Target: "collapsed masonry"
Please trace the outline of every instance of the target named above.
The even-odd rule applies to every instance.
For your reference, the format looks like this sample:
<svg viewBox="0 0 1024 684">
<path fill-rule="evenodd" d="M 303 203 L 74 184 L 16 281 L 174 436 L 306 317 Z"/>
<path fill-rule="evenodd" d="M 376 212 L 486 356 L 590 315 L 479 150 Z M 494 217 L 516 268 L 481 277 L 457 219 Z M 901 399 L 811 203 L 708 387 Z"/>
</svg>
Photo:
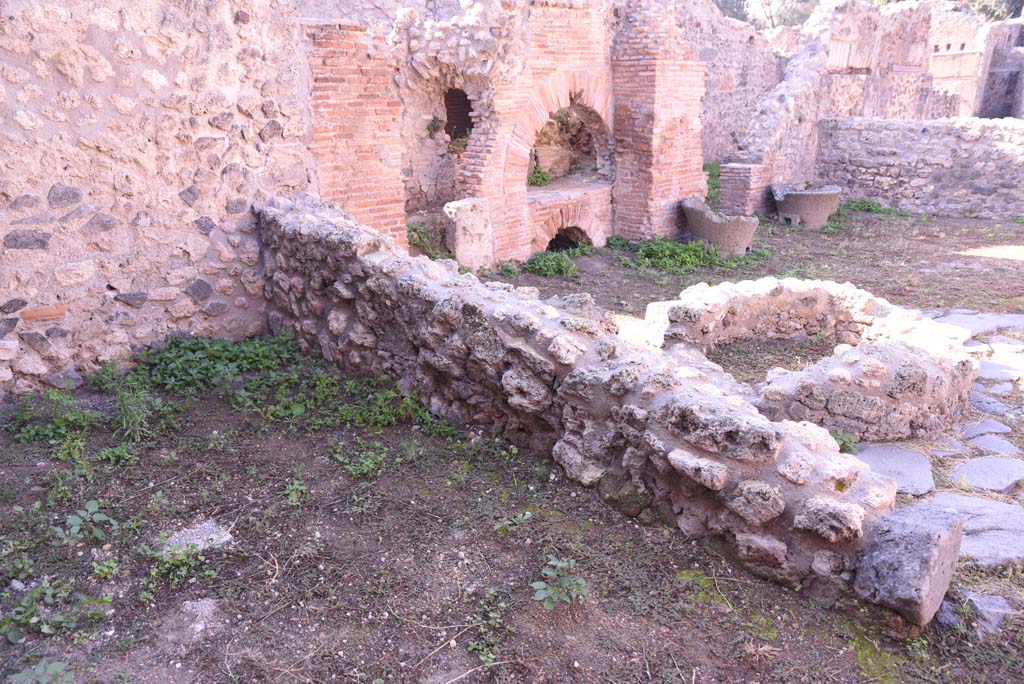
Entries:
<svg viewBox="0 0 1024 684">
<path fill-rule="evenodd" d="M 799 420 L 846 431 L 866 440 L 893 440 L 932 434 L 955 423 L 966 409 L 979 364 L 963 348 L 970 334 L 967 330 L 928 319 L 919 312 L 896 306 L 850 284 L 771 277 L 713 286 L 701 283 L 684 290 L 677 300 L 651 303 L 645 320 L 661 334 L 664 349 L 679 343 L 693 345 L 704 351 L 744 340 L 824 337 L 839 344 L 833 354 L 807 368 L 796 370 L 773 369 L 759 387 L 755 403 L 763 414 L 775 420 Z"/>
<path fill-rule="evenodd" d="M 390 242 L 317 197 L 276 198 L 259 212 L 271 330 L 295 333 L 302 345 L 340 366 L 362 372 L 389 373 L 439 415 L 461 425 L 487 426 L 549 450 L 571 478 L 621 499 L 632 515 L 652 506 L 692 536 L 717 535 L 728 541 L 737 559 L 755 573 L 781 582 L 827 592 L 850 588 L 857 576 L 857 594 L 894 608 L 919 625 L 930 621 L 950 581 L 959 545 L 960 523 L 954 518 L 920 519 L 892 511 L 896 482 L 872 472 L 865 463 L 841 453 L 827 431 L 809 423 L 769 420 L 744 398 L 733 380 L 699 353 L 681 346 L 661 351 L 633 345 L 616 336 L 616 325 L 586 294 L 540 301 L 536 289 L 481 282 L 472 274 L 459 274 L 457 263 L 407 257 Z M 864 578 L 899 576 L 899 585 Z"/>
</svg>

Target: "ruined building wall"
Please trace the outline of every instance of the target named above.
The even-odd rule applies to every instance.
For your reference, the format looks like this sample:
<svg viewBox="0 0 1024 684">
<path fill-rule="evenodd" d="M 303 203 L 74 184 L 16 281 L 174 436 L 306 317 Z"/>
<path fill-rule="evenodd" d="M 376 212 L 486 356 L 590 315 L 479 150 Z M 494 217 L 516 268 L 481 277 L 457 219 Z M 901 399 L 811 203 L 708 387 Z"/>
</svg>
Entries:
<svg viewBox="0 0 1024 684">
<path fill-rule="evenodd" d="M 982 17 L 949 5 L 938 3 L 932 7 L 931 27 L 928 39 L 929 53 L 929 71 L 936 89 L 957 96 L 957 108 L 947 114 L 953 116 L 974 116 L 980 107 L 984 78 L 991 60 L 993 47 L 988 41 L 989 23 Z"/>
<path fill-rule="evenodd" d="M 212 0 L 185 10 L 174 3 L 145 3 L 116 0 L 100 4 L 83 0 L 46 3 L 13 0 L 6 3 L 0 27 L 0 293 L 0 388 L 21 391 L 47 384 L 77 383 L 100 363 L 176 330 L 240 337 L 263 331 L 265 317 L 258 249 L 249 207 L 274 191 L 315 187 L 309 145 L 308 80 L 300 30 L 277 2 Z"/>
<path fill-rule="evenodd" d="M 992 55 L 986 77 L 979 107 L 978 116 L 989 118 L 1013 117 L 1020 118 L 1024 117 L 1024 19 L 993 24 L 989 32 L 989 40 L 992 50 Z"/>
<path fill-rule="evenodd" d="M 705 161 L 729 160 L 737 154 L 741 142 L 749 126 L 759 97 L 773 89 L 783 77 L 784 59 L 776 54 L 770 41 L 750 24 L 724 16 L 712 0 L 675 0 L 674 7 L 677 22 L 688 43 L 696 49 L 698 57 L 706 66 L 705 89 L 701 114 L 701 137 Z"/>
<path fill-rule="evenodd" d="M 819 182 L 839 185 L 848 196 L 871 198 L 885 204 L 916 212 L 953 216 L 974 215 L 993 218 L 1013 218 L 1024 213 L 1024 120 L 989 120 L 972 118 L 936 120 L 924 123 L 873 119 L 831 119 L 822 121 L 816 175 Z"/>
<path fill-rule="evenodd" d="M 275 199 L 261 211 L 261 234 L 268 271 L 266 289 L 271 329 L 294 333 L 303 347 L 346 369 L 392 375 L 404 391 L 421 399 L 436 414 L 465 427 L 480 426 L 550 451 L 569 477 L 620 498 L 631 516 L 651 507 L 693 539 L 711 535 L 723 539 L 737 559 L 754 572 L 784 583 L 829 592 L 847 589 L 862 569 L 858 594 L 896 608 L 921 625 L 930 619 L 946 590 L 958 550 L 959 527 L 944 528 L 952 543 L 925 542 L 907 545 L 914 550 L 892 558 L 890 571 L 900 577 L 899 596 L 886 595 L 857 557 L 864 550 L 873 558 L 880 536 L 871 535 L 895 501 L 896 482 L 873 473 L 865 463 L 840 452 L 827 431 L 812 424 L 768 420 L 740 395 L 736 382 L 699 353 L 678 347 L 671 353 L 634 346 L 617 337 L 614 319 L 594 306 L 588 294 L 539 301 L 537 289 L 479 282 L 473 274 L 459 274 L 456 262 L 407 257 L 390 242 L 315 197 Z M 932 569 L 935 564 L 949 567 L 942 577 Z"/>
</svg>

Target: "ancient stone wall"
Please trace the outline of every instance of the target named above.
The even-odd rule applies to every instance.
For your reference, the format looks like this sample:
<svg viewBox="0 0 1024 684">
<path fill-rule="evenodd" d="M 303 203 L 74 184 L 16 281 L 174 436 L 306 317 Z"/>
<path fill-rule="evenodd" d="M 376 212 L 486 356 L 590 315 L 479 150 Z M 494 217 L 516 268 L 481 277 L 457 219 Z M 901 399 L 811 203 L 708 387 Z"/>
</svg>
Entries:
<svg viewBox="0 0 1024 684">
<path fill-rule="evenodd" d="M 1024 120 L 947 119 L 924 122 L 913 122 L 855 118 L 843 120 L 822 120 L 816 174 L 818 181 L 839 185 L 847 196 L 872 198 L 884 204 L 922 213 L 959 216 L 968 215 L 1008 219 L 1024 213 Z"/>
<path fill-rule="evenodd" d="M 828 432 L 809 423 L 770 422 L 739 394 L 737 384 L 699 353 L 677 348 L 668 353 L 635 346 L 616 336 L 616 323 L 585 294 L 539 301 L 537 290 L 493 282 L 482 284 L 471 274 L 460 274 L 456 263 L 407 257 L 391 243 L 315 197 L 275 199 L 260 212 L 270 329 L 294 333 L 303 347 L 345 368 L 368 373 L 388 373 L 438 415 L 460 425 L 485 427 L 550 450 L 570 477 L 600 490 L 634 516 L 651 507 L 693 537 L 713 535 L 723 538 L 741 562 L 756 573 L 815 591 L 849 588 L 857 569 L 859 550 L 877 556 L 874 531 L 894 502 L 895 481 L 872 473 L 866 463 L 840 453 Z M 949 582 L 949 574 L 933 578 L 932 565 L 955 558 L 959 529 L 950 528 L 952 552 L 926 542 L 912 553 L 892 558 L 901 579 L 899 602 L 881 592 L 862 592 L 920 623 L 928 622 Z M 933 583 L 913 595 L 921 574 Z"/>
<path fill-rule="evenodd" d="M 991 27 L 989 34 L 992 55 L 984 84 L 978 116 L 989 118 L 1013 117 L 1024 118 L 1024 19 L 1010 22 L 1002 22 Z"/>
<path fill-rule="evenodd" d="M 0 291 L 0 388 L 22 391 L 45 384 L 76 384 L 100 363 L 176 330 L 239 337 L 261 332 L 265 323 L 259 256 L 250 205 L 277 190 L 308 188 L 313 182 L 309 143 L 308 80 L 301 31 L 279 3 L 267 0 L 172 3 L 10 0 L 5 3 L 0 28 Z"/>
<path fill-rule="evenodd" d="M 698 58 L 706 65 L 705 86 L 701 116 L 701 137 L 705 161 L 727 161 L 737 154 L 739 146 L 749 126 L 758 98 L 775 87 L 783 76 L 784 60 L 778 56 L 769 40 L 750 24 L 724 16 L 711 0 L 675 0 L 674 5 L 677 22 L 689 44 L 697 51 Z"/>
</svg>

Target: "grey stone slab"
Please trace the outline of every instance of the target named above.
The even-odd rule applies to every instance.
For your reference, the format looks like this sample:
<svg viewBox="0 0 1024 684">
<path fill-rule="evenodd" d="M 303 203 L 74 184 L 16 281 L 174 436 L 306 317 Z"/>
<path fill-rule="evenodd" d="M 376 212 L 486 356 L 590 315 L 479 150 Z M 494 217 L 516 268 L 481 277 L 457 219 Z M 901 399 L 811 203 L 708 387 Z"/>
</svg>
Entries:
<svg viewBox="0 0 1024 684">
<path fill-rule="evenodd" d="M 971 593 L 967 600 L 974 610 L 976 614 L 975 628 L 978 636 L 982 638 L 1000 633 L 1002 621 L 1018 613 L 1003 596 Z"/>
<path fill-rule="evenodd" d="M 973 313 L 953 313 L 936 319 L 939 322 L 962 327 L 968 329 L 975 336 L 986 332 L 990 332 L 1005 328 L 1024 328 L 1024 314 Z"/>
<path fill-rule="evenodd" d="M 1014 383 L 1007 382 L 1005 383 L 999 383 L 988 387 L 987 390 L 992 394 L 1003 396 L 1012 394 L 1015 387 Z"/>
<path fill-rule="evenodd" d="M 975 389 L 970 398 L 970 406 L 981 412 L 996 416 L 1003 416 L 1011 410 L 1011 407 L 995 398 L 985 393 Z"/>
<path fill-rule="evenodd" d="M 931 507 L 937 511 L 951 511 L 961 516 L 964 524 L 964 534 L 960 552 L 961 557 L 970 557 L 981 566 L 994 566 L 1021 561 L 1024 557 L 1024 507 L 1018 504 L 1009 504 L 980 497 L 947 492 L 938 494 L 921 506 Z"/>
<path fill-rule="evenodd" d="M 1012 429 L 1004 424 L 989 418 L 986 418 L 977 422 L 967 425 L 962 429 L 960 434 L 963 439 L 971 439 L 978 436 L 986 434 L 1004 434 L 1012 432 Z"/>
<path fill-rule="evenodd" d="M 927 456 L 919 452 L 892 444 L 873 444 L 862 446 L 857 455 L 858 458 L 868 464 L 874 472 L 891 477 L 896 480 L 898 492 L 916 495 L 926 494 L 935 488 L 930 462 Z"/>
<path fill-rule="evenodd" d="M 963 480 L 976 489 L 1005 493 L 1013 491 L 1024 477 L 1024 460 L 1001 457 L 984 457 L 965 462 L 952 471 L 951 478 L 956 482 Z"/>
<path fill-rule="evenodd" d="M 945 436 L 938 440 L 930 452 L 932 455 L 942 457 L 959 455 L 964 453 L 968 447 L 961 442 L 953 437 Z"/>
<path fill-rule="evenodd" d="M 990 451 L 1002 454 L 1014 456 L 1021 453 L 1020 449 L 1005 439 L 996 435 L 990 434 L 986 434 L 970 439 L 969 443 L 977 447 Z"/>
<path fill-rule="evenodd" d="M 1018 355 L 1008 355 L 1004 354 L 992 359 L 981 360 L 979 370 L 979 377 L 986 380 L 999 381 L 1014 381 L 1024 377 L 1024 356 Z"/>
</svg>

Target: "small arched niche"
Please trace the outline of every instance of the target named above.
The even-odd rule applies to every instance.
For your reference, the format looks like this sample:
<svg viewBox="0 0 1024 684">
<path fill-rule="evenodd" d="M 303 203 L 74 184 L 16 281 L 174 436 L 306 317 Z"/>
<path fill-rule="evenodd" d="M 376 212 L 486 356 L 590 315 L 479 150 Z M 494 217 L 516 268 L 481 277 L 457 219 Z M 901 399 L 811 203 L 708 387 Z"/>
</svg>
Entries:
<svg viewBox="0 0 1024 684">
<path fill-rule="evenodd" d="M 444 103 L 446 116 L 444 130 L 452 141 L 467 139 L 472 129 L 472 103 L 465 91 L 453 88 L 445 91 L 444 96 Z"/>
<path fill-rule="evenodd" d="M 569 106 L 552 113 L 547 121 L 537 133 L 530 155 L 529 171 L 529 185 L 543 185 L 563 177 L 572 176 L 582 179 L 611 180 L 613 169 L 610 132 L 598 113 L 583 105 L 574 102 Z"/>
</svg>

